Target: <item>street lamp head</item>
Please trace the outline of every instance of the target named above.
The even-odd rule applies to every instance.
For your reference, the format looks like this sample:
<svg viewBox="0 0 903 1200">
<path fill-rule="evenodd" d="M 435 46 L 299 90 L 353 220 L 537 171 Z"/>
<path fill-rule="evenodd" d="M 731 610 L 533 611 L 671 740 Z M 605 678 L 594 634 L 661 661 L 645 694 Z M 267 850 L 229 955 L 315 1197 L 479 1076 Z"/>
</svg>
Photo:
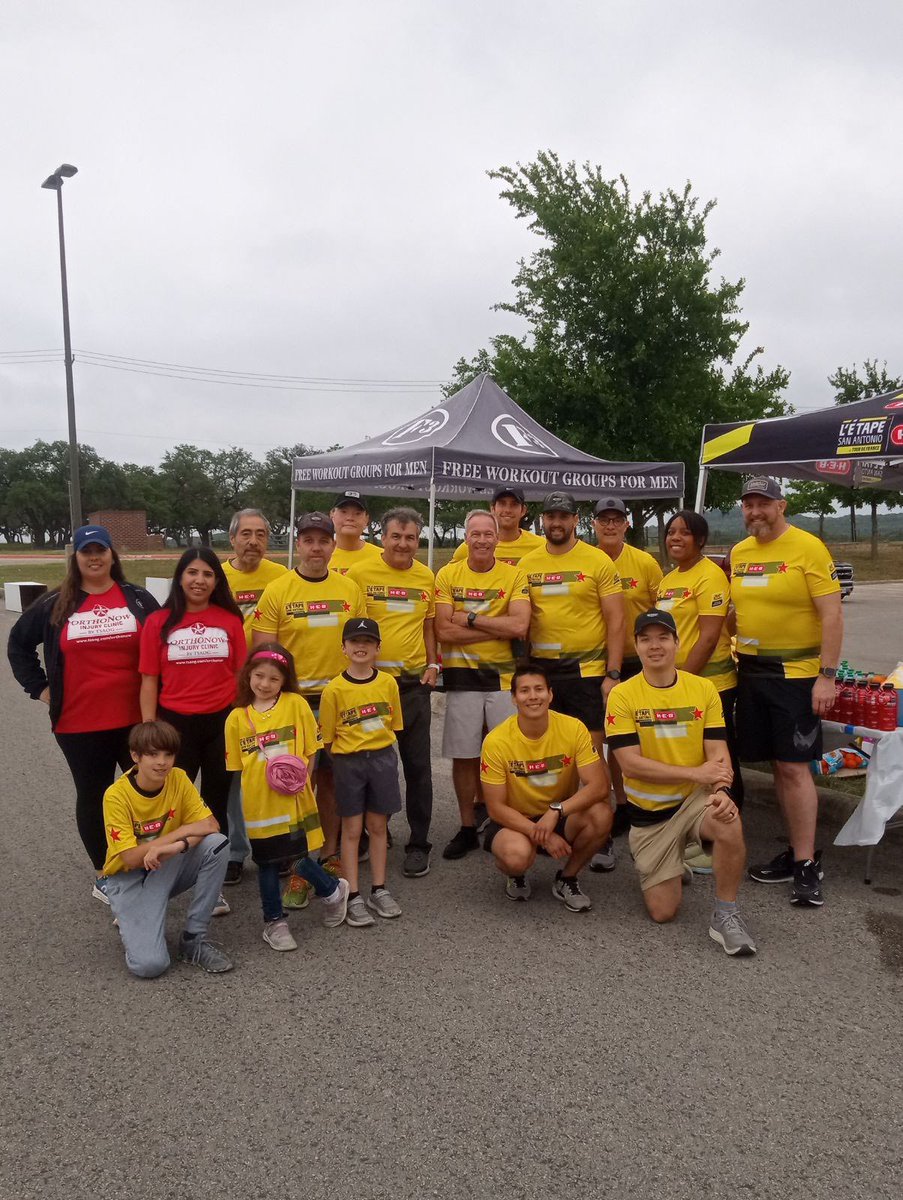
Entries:
<svg viewBox="0 0 903 1200">
<path fill-rule="evenodd" d="M 73 165 L 64 163 L 51 175 L 41 184 L 42 188 L 46 189 L 59 191 L 62 186 L 63 178 L 70 178 L 77 174 L 77 168 Z"/>
</svg>

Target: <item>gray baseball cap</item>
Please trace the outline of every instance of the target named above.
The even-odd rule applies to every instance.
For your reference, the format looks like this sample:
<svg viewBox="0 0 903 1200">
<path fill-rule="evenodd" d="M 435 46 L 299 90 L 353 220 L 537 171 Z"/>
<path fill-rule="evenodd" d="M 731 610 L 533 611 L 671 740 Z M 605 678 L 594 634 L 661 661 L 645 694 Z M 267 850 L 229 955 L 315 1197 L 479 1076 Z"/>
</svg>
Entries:
<svg viewBox="0 0 903 1200">
<path fill-rule="evenodd" d="M 743 486 L 741 493 L 741 499 L 751 495 L 761 495 L 773 500 L 779 500 L 784 497 L 780 486 L 776 480 L 769 476 L 751 476 Z"/>
</svg>

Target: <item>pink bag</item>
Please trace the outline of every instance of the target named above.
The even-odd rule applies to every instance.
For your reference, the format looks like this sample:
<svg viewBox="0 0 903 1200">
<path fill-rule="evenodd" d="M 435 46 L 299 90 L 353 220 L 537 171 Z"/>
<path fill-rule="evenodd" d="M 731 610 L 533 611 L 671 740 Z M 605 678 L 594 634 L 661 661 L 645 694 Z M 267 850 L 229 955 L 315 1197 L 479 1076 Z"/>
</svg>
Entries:
<svg viewBox="0 0 903 1200">
<path fill-rule="evenodd" d="M 273 790 L 283 794 L 293 795 L 302 791 L 307 783 L 308 775 L 308 768 L 304 760 L 293 754 L 283 754 L 268 760 L 266 766 L 266 777 L 268 785 Z"/>
</svg>

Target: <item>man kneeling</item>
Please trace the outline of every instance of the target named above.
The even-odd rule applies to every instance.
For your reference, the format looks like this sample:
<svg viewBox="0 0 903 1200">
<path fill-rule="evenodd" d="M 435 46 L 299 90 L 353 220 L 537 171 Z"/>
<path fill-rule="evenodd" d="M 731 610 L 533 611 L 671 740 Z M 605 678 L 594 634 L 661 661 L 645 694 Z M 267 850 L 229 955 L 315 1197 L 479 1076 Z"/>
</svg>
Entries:
<svg viewBox="0 0 903 1200">
<path fill-rule="evenodd" d="M 653 609 L 636 616 L 635 641 L 643 672 L 611 690 L 608 703 L 606 726 L 607 741 L 623 773 L 631 831 L 629 840 L 649 914 L 657 922 L 671 921 L 679 912 L 684 871 L 683 852 L 688 841 L 712 846 L 716 904 L 708 933 L 730 955 L 753 955 L 757 949 L 737 907 L 737 890 L 747 861 L 741 819 L 730 793 L 732 775 L 720 698 L 710 680 L 675 669 L 678 640 L 674 619 L 670 613 Z"/>
<path fill-rule="evenodd" d="M 495 727 L 483 741 L 480 780 L 490 819 L 483 846 L 494 855 L 497 868 L 507 877 L 506 894 L 510 900 L 526 901 L 532 892 L 526 876 L 539 850 L 562 862 L 551 892 L 573 912 L 591 909 L 591 900 L 580 888 L 577 875 L 607 840 L 613 819 L 608 797 L 611 783 L 606 765 L 599 757 L 586 726 L 575 718 L 550 710 L 552 692 L 547 674 L 542 666 L 526 666 L 515 670 L 510 687 L 516 713 Z"/>
<path fill-rule="evenodd" d="M 214 974 L 230 970 L 232 961 L 205 936 L 228 866 L 228 839 L 220 833 L 218 823 L 183 770 L 173 767 L 180 740 L 178 732 L 165 721 L 147 721 L 132 728 L 128 743 L 134 766 L 105 792 L 103 806 L 108 849 L 103 874 L 108 877 L 107 895 L 123 941 L 127 968 L 136 976 L 150 978 L 162 974 L 171 963 L 164 934 L 169 898 L 193 888 L 193 895 L 177 957 Z"/>
</svg>

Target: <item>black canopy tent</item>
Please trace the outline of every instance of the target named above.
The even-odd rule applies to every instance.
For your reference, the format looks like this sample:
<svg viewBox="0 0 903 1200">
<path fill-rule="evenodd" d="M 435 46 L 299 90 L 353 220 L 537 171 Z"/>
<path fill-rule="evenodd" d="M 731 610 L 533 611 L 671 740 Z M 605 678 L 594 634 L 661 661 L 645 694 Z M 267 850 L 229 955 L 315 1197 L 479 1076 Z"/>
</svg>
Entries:
<svg viewBox="0 0 903 1200">
<path fill-rule="evenodd" d="M 766 473 L 781 478 L 811 480 L 841 486 L 893 490 L 903 489 L 903 390 L 895 391 L 848 404 L 783 417 L 705 426 L 703 430 L 696 507 L 702 513 L 709 470 L 715 469 L 744 474 Z"/>
<path fill-rule="evenodd" d="M 486 372 L 426 413 L 372 439 L 332 452 L 293 459 L 291 521 L 293 527 L 296 491 L 357 488 L 366 495 L 430 497 L 429 543 L 431 563 L 436 499 L 488 499 L 498 487 L 508 484 L 522 489 L 528 498 L 538 498 L 554 490 L 564 490 L 578 498 L 593 499 L 610 492 L 627 500 L 680 499 L 683 495 L 684 463 L 616 463 L 594 457 L 567 444 L 540 425 L 508 397 Z"/>
</svg>

